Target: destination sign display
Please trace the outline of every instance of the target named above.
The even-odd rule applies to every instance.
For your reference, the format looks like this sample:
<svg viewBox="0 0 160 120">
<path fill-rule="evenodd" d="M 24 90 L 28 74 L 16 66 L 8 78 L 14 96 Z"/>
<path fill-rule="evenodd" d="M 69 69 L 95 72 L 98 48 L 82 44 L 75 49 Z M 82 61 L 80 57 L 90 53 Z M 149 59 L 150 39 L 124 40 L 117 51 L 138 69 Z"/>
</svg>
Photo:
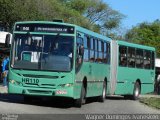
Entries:
<svg viewBox="0 0 160 120">
<path fill-rule="evenodd" d="M 55 33 L 60 33 L 73 34 L 74 32 L 74 27 L 72 26 L 63 25 L 51 24 L 17 24 L 15 30 L 16 31 L 20 31 L 24 32 L 22 31 L 29 32 L 40 32 Z"/>
</svg>

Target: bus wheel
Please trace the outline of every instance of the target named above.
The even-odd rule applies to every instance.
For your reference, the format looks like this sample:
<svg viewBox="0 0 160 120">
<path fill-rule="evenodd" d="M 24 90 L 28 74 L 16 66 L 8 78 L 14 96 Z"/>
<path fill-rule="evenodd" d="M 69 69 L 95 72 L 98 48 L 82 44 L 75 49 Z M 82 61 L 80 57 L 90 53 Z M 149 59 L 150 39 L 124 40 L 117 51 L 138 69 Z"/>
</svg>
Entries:
<svg viewBox="0 0 160 120">
<path fill-rule="evenodd" d="M 104 102 L 106 98 L 106 82 L 104 80 L 103 85 L 103 87 L 102 94 L 103 95 L 99 96 L 99 100 L 100 102 Z"/>
<path fill-rule="evenodd" d="M 139 98 L 140 92 L 140 86 L 139 82 L 136 82 L 134 86 L 134 88 L 132 98 L 133 100 L 137 100 Z"/>
<path fill-rule="evenodd" d="M 80 98 L 75 100 L 75 106 L 80 108 L 82 105 L 86 103 L 86 91 L 83 83 L 81 90 L 81 93 Z"/>
</svg>

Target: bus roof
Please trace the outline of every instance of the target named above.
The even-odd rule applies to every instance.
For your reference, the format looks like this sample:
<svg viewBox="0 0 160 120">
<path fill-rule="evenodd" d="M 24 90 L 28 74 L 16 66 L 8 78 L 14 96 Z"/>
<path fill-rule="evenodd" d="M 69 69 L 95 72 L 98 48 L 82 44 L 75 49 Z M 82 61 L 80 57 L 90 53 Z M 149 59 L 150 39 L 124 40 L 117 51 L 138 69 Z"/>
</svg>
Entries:
<svg viewBox="0 0 160 120">
<path fill-rule="evenodd" d="M 91 36 L 105 40 L 106 41 L 111 41 L 112 39 L 103 35 L 97 33 L 82 27 L 78 26 L 75 25 L 76 29 L 77 30 L 85 34 L 91 35 Z M 93 36 L 93 35 L 94 35 L 95 36 Z"/>
<path fill-rule="evenodd" d="M 85 34 L 87 34 L 94 37 L 107 41 L 111 41 L 112 39 L 110 38 L 97 33 L 82 27 L 80 27 L 80 26 L 68 23 L 60 22 L 46 21 L 19 21 L 21 22 L 16 22 L 16 24 L 31 24 L 35 23 L 46 24 L 53 24 L 66 25 L 70 26 L 75 27 L 76 30 Z M 155 48 L 153 47 L 151 47 L 143 45 L 132 43 L 127 42 L 125 41 L 117 40 L 117 42 L 118 44 L 127 46 L 134 47 L 138 48 L 151 50 L 155 51 Z"/>
<path fill-rule="evenodd" d="M 93 36 L 101 39 L 102 39 L 106 41 L 112 41 L 110 40 L 112 39 L 107 37 L 92 31 L 85 28 L 81 27 L 80 26 L 68 23 L 60 22 L 46 21 L 22 21 L 14 23 L 17 24 L 32 24 L 36 23 L 45 24 L 53 24 L 66 25 L 70 26 L 75 27 L 76 30 L 80 32 L 85 33 L 92 36 L 95 35 Z"/>
<path fill-rule="evenodd" d="M 143 49 L 145 49 L 155 51 L 155 48 L 153 47 L 148 46 L 144 45 L 137 44 L 133 43 L 131 43 L 124 41 L 119 40 L 116 42 L 120 45 L 122 45 L 132 47 Z"/>
<path fill-rule="evenodd" d="M 14 23 L 17 24 L 31 24 L 35 23 L 48 24 L 59 24 L 63 25 L 76 26 L 73 24 L 66 23 L 62 22 L 58 22 L 48 21 L 21 21 Z"/>
</svg>

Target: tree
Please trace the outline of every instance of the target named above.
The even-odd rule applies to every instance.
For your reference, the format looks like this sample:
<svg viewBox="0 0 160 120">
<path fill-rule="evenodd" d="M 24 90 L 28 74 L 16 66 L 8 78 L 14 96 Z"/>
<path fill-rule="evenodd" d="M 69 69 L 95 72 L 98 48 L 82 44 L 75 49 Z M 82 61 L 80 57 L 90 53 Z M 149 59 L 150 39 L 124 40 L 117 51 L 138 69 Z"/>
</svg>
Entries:
<svg viewBox="0 0 160 120">
<path fill-rule="evenodd" d="M 0 3 L 0 15 L 1 13 L 0 20 L 3 22 L 11 28 L 16 21 L 42 20 L 51 21 L 54 19 L 62 19 L 66 22 L 75 24 L 94 31 L 100 33 L 104 32 L 105 33 L 112 30 L 113 29 L 118 27 L 123 17 L 123 15 L 116 11 L 111 9 L 108 5 L 100 0 L 48 0 L 1 0 Z"/>
<path fill-rule="evenodd" d="M 1 0 L 0 3 L 0 21 L 6 26 L 4 27 L 8 27 L 11 19 L 12 19 L 11 13 L 12 15 L 11 11 L 13 8 L 12 4 L 9 4 L 12 2 L 9 0 Z"/>
<path fill-rule="evenodd" d="M 149 23 L 145 22 L 138 25 L 139 26 L 134 27 L 130 30 L 127 32 L 126 36 L 126 40 L 132 42 L 145 45 L 152 46 L 156 48 L 157 54 L 159 58 L 160 56 L 160 20 L 157 20 L 152 23 Z"/>
<path fill-rule="evenodd" d="M 38 11 L 36 5 L 35 7 L 36 0 L 1 0 L 0 3 L 0 12 L 1 16 L 0 17 L 0 21 L 2 21 L 6 26 L 9 25 L 10 29 L 11 29 L 14 23 L 14 22 L 18 21 L 31 20 L 38 20 L 41 16 L 41 15 Z"/>
<path fill-rule="evenodd" d="M 113 10 L 109 5 L 105 3 L 101 0 L 69 0 L 62 0 L 60 1 L 67 2 L 67 6 L 77 11 L 82 15 L 87 18 L 89 22 L 92 26 L 90 26 L 90 29 L 97 32 L 103 32 L 110 31 L 115 28 L 119 27 L 121 21 L 125 16 L 117 11 Z"/>
<path fill-rule="evenodd" d="M 1 0 L 0 3 L 0 12 L 1 16 L 0 17 L 0 21 L 1 21 L 7 25 L 9 25 L 10 28 L 12 28 L 13 24 L 17 21 L 21 21 L 38 20 L 42 20 L 51 21 L 54 19 L 62 19 L 66 22 L 72 23 L 83 26 L 84 27 L 89 28 L 89 26 L 91 26 L 86 18 L 79 13 L 78 11 L 68 8 L 66 4 L 63 3 L 58 0 Z"/>
</svg>

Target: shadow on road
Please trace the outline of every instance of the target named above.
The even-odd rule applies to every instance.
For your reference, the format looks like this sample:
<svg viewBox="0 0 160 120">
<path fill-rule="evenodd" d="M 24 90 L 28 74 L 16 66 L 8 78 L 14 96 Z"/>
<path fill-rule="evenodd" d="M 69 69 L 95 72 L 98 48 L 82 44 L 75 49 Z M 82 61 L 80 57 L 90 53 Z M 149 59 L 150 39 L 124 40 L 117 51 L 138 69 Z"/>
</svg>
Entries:
<svg viewBox="0 0 160 120">
<path fill-rule="evenodd" d="M 16 103 L 30 105 L 40 106 L 47 107 L 51 107 L 64 109 L 74 107 L 74 100 L 72 99 L 67 98 L 63 99 L 65 98 L 49 97 L 32 97 L 29 101 L 25 101 L 23 96 L 21 95 L 4 94 L 3 94 L 0 94 L 0 101 L 5 102 L 12 103 Z M 106 100 L 123 100 L 125 99 L 121 96 L 108 96 L 107 95 Z M 94 97 L 92 98 L 87 98 L 86 104 L 90 104 L 96 102 L 98 102 L 98 98 Z"/>
<path fill-rule="evenodd" d="M 1 92 L 0 97 L 0 101 L 14 103 L 22 103 L 23 99 L 23 97 L 18 95 L 11 95 L 4 93 L 6 94 L 2 94 Z"/>
<path fill-rule="evenodd" d="M 119 96 L 115 95 L 116 96 L 107 96 L 106 99 L 113 100 L 125 100 L 123 96 Z"/>
<path fill-rule="evenodd" d="M 61 109 L 69 108 L 74 106 L 74 101 L 71 99 L 56 98 L 50 97 L 31 97 L 33 98 L 28 101 L 25 101 L 23 96 L 22 95 L 18 95 L 4 94 L 0 94 L 0 101 L 4 102 L 13 103 L 25 104 L 40 106 L 48 107 L 63 108 Z"/>
<path fill-rule="evenodd" d="M 13 103 L 23 104 L 30 105 L 40 106 L 47 107 L 51 107 L 64 109 L 68 108 L 75 107 L 74 104 L 74 100 L 72 99 L 67 98 L 63 99 L 65 98 L 51 97 L 33 97 L 29 99 L 31 100 L 25 101 L 23 95 L 19 95 L 5 94 L 0 94 L 0 101 L 4 102 Z M 96 102 L 97 102 L 97 98 L 88 98 L 86 102 L 86 104 L 90 104 Z"/>
</svg>

